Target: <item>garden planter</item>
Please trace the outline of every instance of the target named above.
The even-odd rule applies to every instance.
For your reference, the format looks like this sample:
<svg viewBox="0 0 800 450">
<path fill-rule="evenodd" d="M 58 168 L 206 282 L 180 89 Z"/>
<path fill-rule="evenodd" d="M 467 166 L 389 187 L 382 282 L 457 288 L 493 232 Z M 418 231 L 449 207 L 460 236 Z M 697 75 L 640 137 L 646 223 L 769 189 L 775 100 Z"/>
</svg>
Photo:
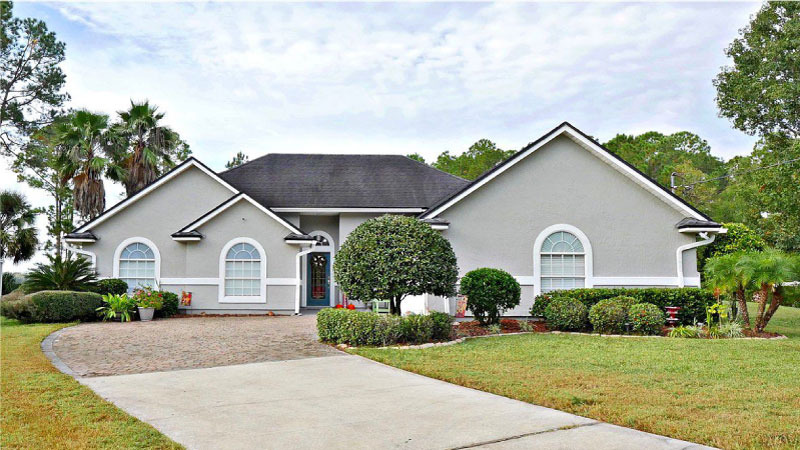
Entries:
<svg viewBox="0 0 800 450">
<path fill-rule="evenodd" d="M 151 321 L 153 318 L 155 308 L 148 308 L 138 307 L 139 314 L 141 322 L 142 321 Z"/>
</svg>

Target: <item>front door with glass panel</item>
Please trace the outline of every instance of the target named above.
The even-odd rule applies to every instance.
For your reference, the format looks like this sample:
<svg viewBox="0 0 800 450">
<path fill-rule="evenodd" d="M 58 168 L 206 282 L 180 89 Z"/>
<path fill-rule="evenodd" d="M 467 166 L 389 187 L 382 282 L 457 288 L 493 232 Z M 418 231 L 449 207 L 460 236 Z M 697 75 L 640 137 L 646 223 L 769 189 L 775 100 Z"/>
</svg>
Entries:
<svg viewBox="0 0 800 450">
<path fill-rule="evenodd" d="M 308 257 L 307 278 L 307 297 L 306 306 L 330 306 L 330 253 L 324 252 L 310 253 Z"/>
</svg>

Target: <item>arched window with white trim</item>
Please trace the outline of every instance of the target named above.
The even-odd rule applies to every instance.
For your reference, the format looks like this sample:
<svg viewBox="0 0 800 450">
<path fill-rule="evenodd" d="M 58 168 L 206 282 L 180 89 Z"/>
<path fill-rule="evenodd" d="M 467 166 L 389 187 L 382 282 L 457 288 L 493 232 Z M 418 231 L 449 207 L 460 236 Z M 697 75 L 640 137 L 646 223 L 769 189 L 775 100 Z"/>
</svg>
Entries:
<svg viewBox="0 0 800 450">
<path fill-rule="evenodd" d="M 550 226 L 542 232 L 537 239 L 535 245 L 534 273 L 535 277 L 535 294 L 544 293 L 559 290 L 592 287 L 592 253 L 591 246 L 585 234 L 575 227 L 564 224 Z"/>
<path fill-rule="evenodd" d="M 142 242 L 134 242 L 124 247 L 119 255 L 118 264 L 118 277 L 126 282 L 128 286 L 128 292 L 130 293 L 135 289 L 141 287 L 157 287 L 156 278 L 156 255 L 150 247 Z"/>
<path fill-rule="evenodd" d="M 266 257 L 263 247 L 255 240 L 248 238 L 238 238 L 231 241 L 224 247 L 220 256 L 220 269 L 222 281 L 220 288 L 220 302 L 243 303 L 266 303 Z"/>
</svg>

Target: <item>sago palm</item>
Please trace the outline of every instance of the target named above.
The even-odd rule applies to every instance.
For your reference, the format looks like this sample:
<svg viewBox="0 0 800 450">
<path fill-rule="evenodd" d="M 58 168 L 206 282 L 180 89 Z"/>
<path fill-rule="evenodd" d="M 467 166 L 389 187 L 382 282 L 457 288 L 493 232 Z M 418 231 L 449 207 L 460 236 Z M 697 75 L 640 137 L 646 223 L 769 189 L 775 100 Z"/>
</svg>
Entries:
<svg viewBox="0 0 800 450">
<path fill-rule="evenodd" d="M 128 197 L 153 182 L 165 170 L 175 166 L 174 158 L 178 157 L 183 143 L 176 132 L 161 123 L 165 114 L 158 111 L 158 107 L 149 105 L 148 101 L 137 103 L 132 101 L 129 110 L 118 112 L 121 121 L 114 126 L 116 138 L 115 145 L 118 164 L 126 171 L 124 183 Z"/>
<path fill-rule="evenodd" d="M 722 292 L 731 294 L 735 297 L 742 322 L 749 328 L 750 326 L 750 321 L 746 303 L 746 287 L 744 277 L 742 272 L 743 268 L 738 262 L 746 255 L 743 251 L 730 254 L 717 256 L 710 259 L 706 262 L 705 271 L 706 278 L 709 284 Z"/>
<path fill-rule="evenodd" d="M 49 263 L 45 264 L 40 263 L 26 275 L 26 279 L 22 287 L 25 292 L 36 292 L 44 290 L 55 290 L 86 291 L 92 288 L 97 279 L 96 273 L 88 260 L 79 256 L 75 257 L 68 253 L 66 259 L 60 255 L 48 255 Z"/>
<path fill-rule="evenodd" d="M 35 224 L 36 212 L 21 193 L 5 190 L 0 192 L 0 280 L 2 279 L 3 263 L 7 258 L 16 263 L 29 260 L 34 256 L 38 243 L 38 239 Z M 0 292 L 3 287 L 0 283 Z"/>
<path fill-rule="evenodd" d="M 58 144 L 67 166 L 66 172 L 71 174 L 74 187 L 74 208 L 84 219 L 91 219 L 102 213 L 105 208 L 105 191 L 103 181 L 104 174 L 112 179 L 121 179 L 125 173 L 113 163 L 112 155 L 113 149 L 111 145 L 113 138 L 109 129 L 108 116 L 103 114 L 97 114 L 84 110 L 80 110 L 71 114 L 67 121 L 59 125 L 58 132 Z"/>
</svg>

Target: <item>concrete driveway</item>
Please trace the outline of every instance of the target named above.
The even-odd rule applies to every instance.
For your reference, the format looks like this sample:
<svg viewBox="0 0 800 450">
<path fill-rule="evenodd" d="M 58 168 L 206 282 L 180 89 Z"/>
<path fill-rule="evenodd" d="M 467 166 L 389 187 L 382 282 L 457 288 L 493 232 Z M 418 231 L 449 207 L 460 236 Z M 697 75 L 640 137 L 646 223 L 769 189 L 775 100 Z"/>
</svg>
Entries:
<svg viewBox="0 0 800 450">
<path fill-rule="evenodd" d="M 506 449 L 697 449 L 705 447 L 606 424 L 558 411 L 454 385 L 392 368 L 355 356 L 345 355 L 336 357 L 317 357 L 209 368 L 78 379 L 99 394 L 133 415 L 151 424 L 176 441 L 191 449 L 442 449 L 465 448 Z"/>
</svg>

